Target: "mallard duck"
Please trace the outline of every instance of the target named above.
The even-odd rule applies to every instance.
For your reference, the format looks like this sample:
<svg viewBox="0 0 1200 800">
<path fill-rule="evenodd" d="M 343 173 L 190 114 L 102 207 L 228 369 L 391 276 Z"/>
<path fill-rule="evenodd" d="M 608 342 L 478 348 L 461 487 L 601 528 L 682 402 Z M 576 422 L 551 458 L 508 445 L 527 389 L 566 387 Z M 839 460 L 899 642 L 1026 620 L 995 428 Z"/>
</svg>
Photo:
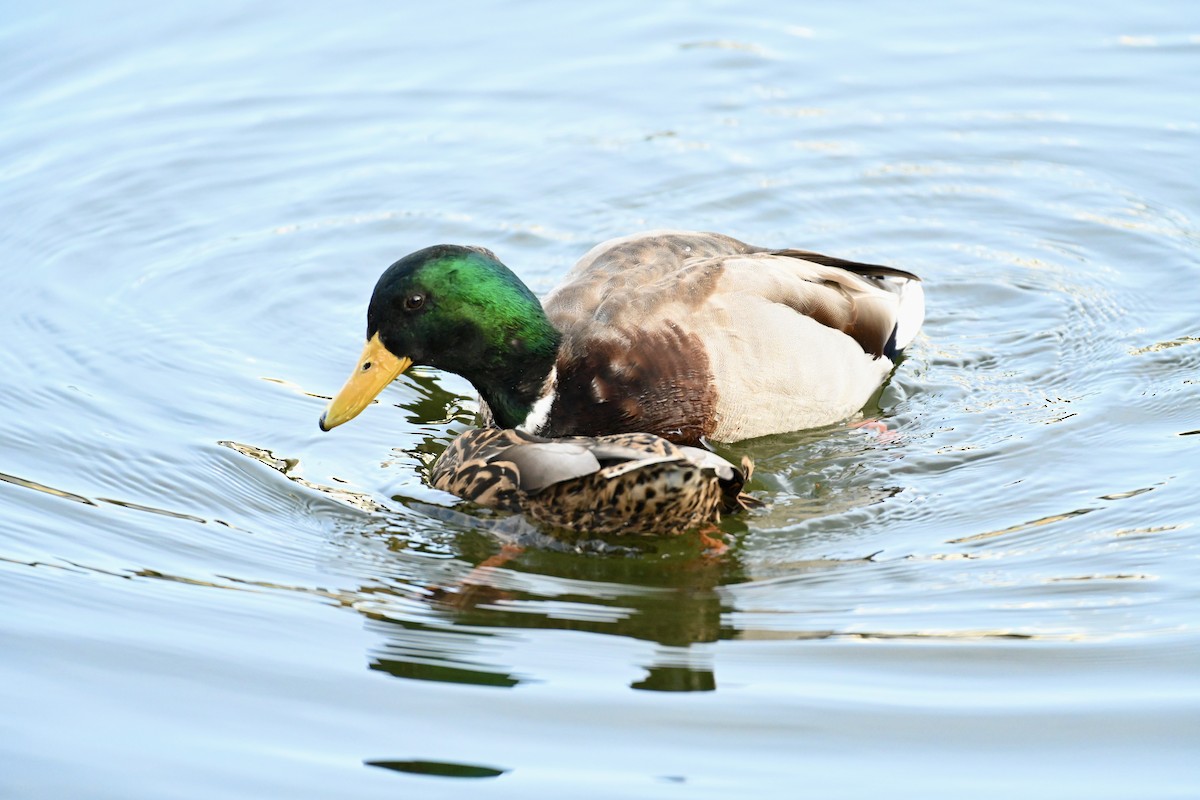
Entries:
<svg viewBox="0 0 1200 800">
<path fill-rule="evenodd" d="M 431 468 L 431 485 L 485 506 L 519 512 L 532 519 L 558 529 L 585 531 L 589 535 L 628 534 L 676 534 L 720 521 L 722 512 L 741 510 L 757 503 L 741 491 L 753 468 L 746 458 L 739 469 L 710 450 L 674 444 L 661 437 L 644 433 L 546 439 L 515 429 L 488 428 L 469 431 L 455 438 Z"/>
<path fill-rule="evenodd" d="M 903 270 L 848 261 L 801 250 L 760 248 L 717 233 L 654 231 L 608 241 L 590 250 L 542 303 L 489 249 L 442 244 L 411 253 L 390 266 L 378 280 L 367 311 L 367 343 L 353 374 L 322 415 L 320 425 L 326 431 L 357 416 L 383 388 L 415 362 L 468 378 L 480 394 L 483 423 L 549 438 L 642 432 L 691 446 L 708 441 L 727 442 L 834 423 L 859 411 L 890 373 L 894 361 L 915 336 L 923 320 L 924 302 L 919 277 Z"/>
</svg>

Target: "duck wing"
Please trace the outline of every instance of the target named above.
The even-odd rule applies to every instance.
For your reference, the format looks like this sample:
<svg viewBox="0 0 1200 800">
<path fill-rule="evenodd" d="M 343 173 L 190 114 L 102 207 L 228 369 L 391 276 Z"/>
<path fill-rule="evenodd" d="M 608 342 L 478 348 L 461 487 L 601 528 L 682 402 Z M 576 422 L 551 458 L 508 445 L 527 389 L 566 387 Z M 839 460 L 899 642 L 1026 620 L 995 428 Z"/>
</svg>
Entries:
<svg viewBox="0 0 1200 800">
<path fill-rule="evenodd" d="M 551 436 L 649 430 L 677 442 L 694 444 L 703 439 L 730 441 L 837 422 L 860 409 L 891 371 L 893 360 L 919 329 L 924 307 L 919 278 L 904 270 L 835 258 L 801 250 L 767 250 L 719 234 L 659 231 L 616 239 L 593 248 L 543 302 L 549 318 L 564 334 L 556 369 L 555 396 L 543 434 Z"/>
<path fill-rule="evenodd" d="M 562 527 L 574 527 L 574 521 L 583 521 L 603 532 L 627 528 L 676 532 L 702 522 L 719 520 L 721 511 L 748 507 L 754 502 L 740 492 L 752 468 L 747 460 L 738 468 L 709 450 L 675 445 L 660 437 L 642 433 L 549 440 L 516 430 L 483 429 L 466 432 L 454 440 L 431 470 L 431 485 L 482 505 L 531 513 L 535 518 Z"/>
</svg>

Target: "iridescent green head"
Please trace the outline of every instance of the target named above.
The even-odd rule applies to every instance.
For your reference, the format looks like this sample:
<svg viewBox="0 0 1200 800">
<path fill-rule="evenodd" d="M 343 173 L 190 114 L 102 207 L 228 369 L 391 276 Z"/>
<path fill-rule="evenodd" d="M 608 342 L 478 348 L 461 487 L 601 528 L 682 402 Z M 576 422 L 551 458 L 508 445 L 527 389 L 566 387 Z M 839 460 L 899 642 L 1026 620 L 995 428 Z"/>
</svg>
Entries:
<svg viewBox="0 0 1200 800">
<path fill-rule="evenodd" d="M 322 428 L 326 430 L 355 416 L 394 378 L 414 363 L 453 372 L 469 379 L 490 407 L 499 426 L 514 427 L 529 413 L 553 364 L 561 334 L 549 323 L 536 296 L 488 250 L 454 245 L 437 245 L 412 253 L 388 267 L 376 284 L 367 313 L 367 346 L 355 372 L 322 417 Z"/>
</svg>

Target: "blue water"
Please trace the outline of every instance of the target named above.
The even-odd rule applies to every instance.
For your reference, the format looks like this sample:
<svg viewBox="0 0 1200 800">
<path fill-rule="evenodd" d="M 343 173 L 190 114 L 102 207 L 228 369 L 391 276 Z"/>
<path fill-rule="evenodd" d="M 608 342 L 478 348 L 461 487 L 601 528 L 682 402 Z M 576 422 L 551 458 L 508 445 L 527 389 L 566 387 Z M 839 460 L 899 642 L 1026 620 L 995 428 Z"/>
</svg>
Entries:
<svg viewBox="0 0 1200 800">
<path fill-rule="evenodd" d="M 1200 384 L 1200 7 L 1182 3 L 826 4 L 474 2 L 457 6 L 69 3 L 0 7 L 0 211 L 6 311 L 0 322 L 0 797 L 639 797 L 1183 798 L 1200 796 Z M 840 425 L 722 448 L 757 461 L 753 492 L 766 507 L 722 524 L 734 545 L 724 561 L 703 560 L 694 541 L 661 541 L 636 556 L 532 549 L 501 566 L 481 568 L 517 521 L 483 517 L 423 484 L 427 462 L 472 417 L 473 393 L 461 378 L 416 369 L 352 424 L 322 435 L 316 418 L 361 348 L 366 300 L 380 270 L 405 252 L 443 241 L 489 246 L 541 293 L 603 239 L 656 226 L 722 231 L 760 245 L 802 247 L 912 270 L 925 277 L 930 310 L 924 332 L 868 414 L 888 422 L 894 438 Z"/>
</svg>

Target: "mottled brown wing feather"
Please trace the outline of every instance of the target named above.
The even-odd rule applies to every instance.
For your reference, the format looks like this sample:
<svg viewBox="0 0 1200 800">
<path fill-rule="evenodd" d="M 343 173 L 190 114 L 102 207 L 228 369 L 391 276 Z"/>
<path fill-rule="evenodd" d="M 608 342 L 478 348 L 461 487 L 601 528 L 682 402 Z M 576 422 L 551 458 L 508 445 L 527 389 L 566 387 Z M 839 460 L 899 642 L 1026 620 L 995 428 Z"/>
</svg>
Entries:
<svg viewBox="0 0 1200 800">
<path fill-rule="evenodd" d="M 720 518 L 722 512 L 747 506 L 739 500 L 747 469 L 745 460 L 740 470 L 711 452 L 678 447 L 662 438 L 643 433 L 623 434 L 595 438 L 577 437 L 549 440 L 519 431 L 490 429 L 466 432 L 454 440 L 431 470 L 431 484 L 482 505 L 525 512 L 532 518 L 552 526 L 590 533 L 677 533 Z"/>
</svg>

